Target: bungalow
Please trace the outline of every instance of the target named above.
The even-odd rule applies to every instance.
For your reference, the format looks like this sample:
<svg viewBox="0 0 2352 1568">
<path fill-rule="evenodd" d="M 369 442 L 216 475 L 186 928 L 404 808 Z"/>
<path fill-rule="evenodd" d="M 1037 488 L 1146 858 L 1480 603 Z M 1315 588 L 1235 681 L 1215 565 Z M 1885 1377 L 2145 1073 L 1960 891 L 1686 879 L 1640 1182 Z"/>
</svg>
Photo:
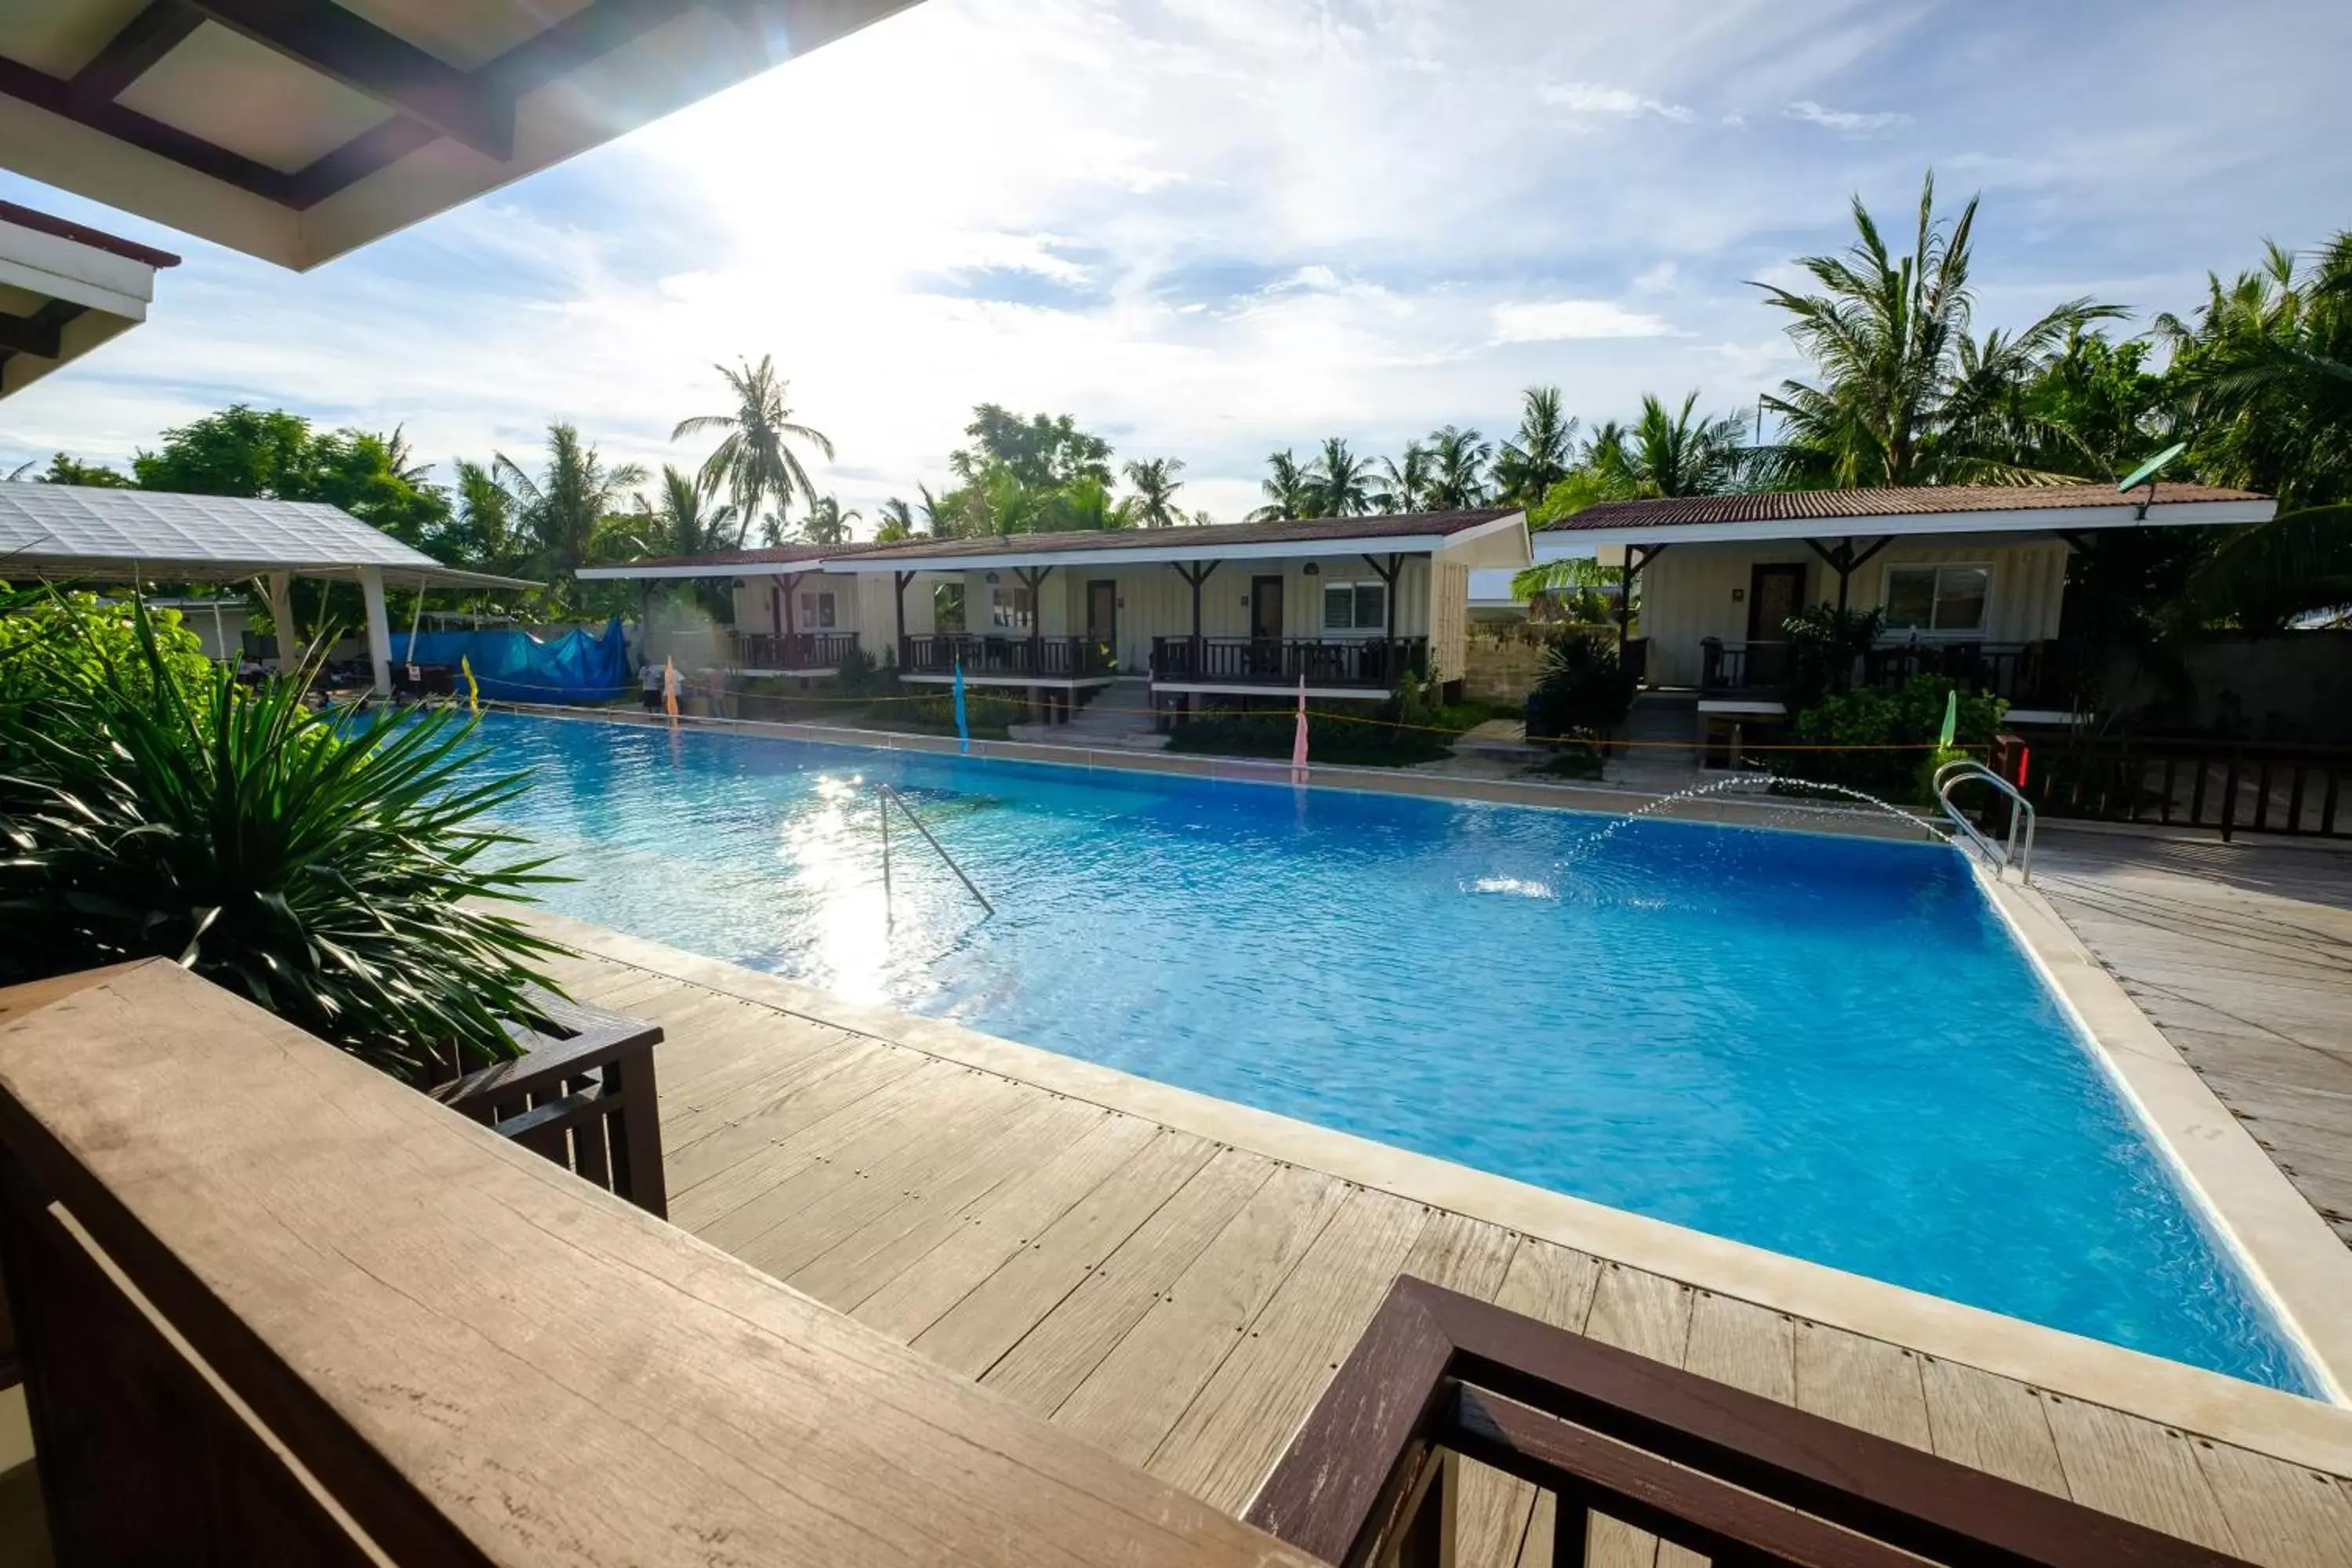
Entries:
<svg viewBox="0 0 2352 1568">
<path fill-rule="evenodd" d="M 862 652 L 882 663 L 889 658 L 889 604 L 881 584 L 850 575 L 829 562 L 876 548 L 870 545 L 822 546 L 801 542 L 773 547 L 694 556 L 660 557 L 580 569 L 581 580 L 654 583 L 709 580 L 727 584 L 732 605 L 731 626 L 673 632 L 667 650 L 684 666 L 724 668 L 731 677 L 814 679 L 835 677 L 844 664 Z"/>
<path fill-rule="evenodd" d="M 1164 712 L 1190 710 L 1200 698 L 1229 699 L 1306 691 L 1318 701 L 1380 699 L 1407 672 L 1460 680 L 1464 668 L 1468 574 L 1473 568 L 1522 568 L 1531 561 L 1523 512 L 1490 509 L 1433 514 L 1297 520 L 1147 531 L 1090 531 L 919 541 L 826 555 L 823 568 L 875 585 L 857 595 L 865 624 L 894 630 L 899 679 L 914 684 L 951 682 L 960 668 L 967 684 L 1022 689 L 1047 714 L 1065 717 L 1082 695 L 1126 678 L 1148 680 L 1151 706 Z M 874 588 L 879 588 L 888 619 L 877 622 Z"/>
<path fill-rule="evenodd" d="M 1780 690 L 1788 674 L 1787 618 L 1810 605 L 1874 608 L 1885 617 L 1877 647 L 1864 658 L 1864 679 L 1891 683 L 1920 670 L 1957 674 L 2010 701 L 2016 722 L 2065 723 L 2072 716 L 2072 692 L 2057 653 L 2069 557 L 2105 529 L 2257 523 L 2273 516 L 2273 501 L 2242 490 L 2167 483 L 2122 493 L 2105 484 L 2032 487 L 1957 487 L 1755 493 L 1602 503 L 1559 521 L 1532 536 L 1538 563 L 1587 555 L 1624 568 L 1638 603 L 1641 638 L 1620 637 L 1653 691 L 1696 694 L 1700 719 L 1770 721 L 1786 715 Z"/>
</svg>

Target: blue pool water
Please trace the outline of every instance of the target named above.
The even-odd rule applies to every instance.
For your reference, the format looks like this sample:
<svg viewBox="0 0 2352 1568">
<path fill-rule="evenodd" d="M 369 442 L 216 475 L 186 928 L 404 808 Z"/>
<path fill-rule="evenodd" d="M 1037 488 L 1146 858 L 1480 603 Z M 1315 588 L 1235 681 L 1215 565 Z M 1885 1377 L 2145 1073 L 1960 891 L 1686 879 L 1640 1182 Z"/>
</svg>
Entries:
<svg viewBox="0 0 2352 1568">
<path fill-rule="evenodd" d="M 1600 816 L 499 716 L 484 721 L 499 764 L 531 768 L 535 787 L 507 815 L 580 879 L 546 895 L 565 914 L 1842 1268 L 2303 1393 L 2310 1376 L 2249 1283 L 2211 1236 L 1952 851 L 1926 846 L 1643 820 L 1609 834 Z M 894 834 L 895 920 L 885 921 L 875 779 L 897 784 L 1000 910 L 991 920 L 904 828 Z"/>
</svg>

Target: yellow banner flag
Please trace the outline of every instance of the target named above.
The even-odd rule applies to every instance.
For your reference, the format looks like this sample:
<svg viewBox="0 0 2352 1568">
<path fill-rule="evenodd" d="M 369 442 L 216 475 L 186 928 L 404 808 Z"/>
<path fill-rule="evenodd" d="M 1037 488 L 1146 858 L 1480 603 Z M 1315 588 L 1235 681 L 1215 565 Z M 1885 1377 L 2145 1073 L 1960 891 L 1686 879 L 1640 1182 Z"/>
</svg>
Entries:
<svg viewBox="0 0 2352 1568">
<path fill-rule="evenodd" d="M 478 685 L 471 669 L 469 658 L 461 655 L 460 669 L 467 686 L 469 712 L 478 714 Z"/>
</svg>

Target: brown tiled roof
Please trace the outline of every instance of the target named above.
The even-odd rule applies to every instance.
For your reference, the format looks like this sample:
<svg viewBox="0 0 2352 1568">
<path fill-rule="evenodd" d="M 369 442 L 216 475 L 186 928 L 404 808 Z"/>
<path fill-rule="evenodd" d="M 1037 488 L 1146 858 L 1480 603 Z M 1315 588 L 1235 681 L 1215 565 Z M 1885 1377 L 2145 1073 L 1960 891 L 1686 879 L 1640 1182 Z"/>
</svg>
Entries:
<svg viewBox="0 0 2352 1568">
<path fill-rule="evenodd" d="M 1864 519 L 1872 517 L 2105 507 L 2135 507 L 2149 500 L 2145 486 L 2122 495 L 2110 484 L 2071 484 L 2048 486 L 1926 487 L 1763 492 L 1604 502 L 1546 525 L 1547 529 L 1582 532 L 1692 525 Z M 2249 491 L 2201 485 L 2169 483 L 2156 486 L 2155 504 L 2249 501 L 2270 499 Z"/>
<path fill-rule="evenodd" d="M 655 568 L 710 566 L 715 576 L 724 568 L 760 564 L 782 564 L 865 554 L 884 547 L 869 542 L 827 546 L 798 542 L 772 547 L 696 555 L 634 559 L 624 563 L 592 563 L 591 566 L 619 566 Z"/>
<path fill-rule="evenodd" d="M 1259 543 L 1307 542 L 1454 534 L 1514 514 L 1516 508 L 1489 509 L 1374 517 L 1326 518 L 1153 529 L 1068 531 L 916 541 L 860 551 L 875 559 L 927 559 L 964 556 L 1202 547 Z"/>
</svg>

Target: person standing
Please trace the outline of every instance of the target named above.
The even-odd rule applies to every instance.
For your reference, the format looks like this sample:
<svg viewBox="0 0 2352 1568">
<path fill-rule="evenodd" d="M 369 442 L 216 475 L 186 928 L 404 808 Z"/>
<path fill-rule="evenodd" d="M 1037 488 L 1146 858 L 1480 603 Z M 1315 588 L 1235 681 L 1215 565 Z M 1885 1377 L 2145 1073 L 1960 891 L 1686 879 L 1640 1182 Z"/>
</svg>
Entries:
<svg viewBox="0 0 2352 1568">
<path fill-rule="evenodd" d="M 663 700 L 663 667 L 654 665 L 648 658 L 641 664 L 640 676 L 642 708 L 648 714 L 656 714 L 661 711 Z"/>
</svg>

